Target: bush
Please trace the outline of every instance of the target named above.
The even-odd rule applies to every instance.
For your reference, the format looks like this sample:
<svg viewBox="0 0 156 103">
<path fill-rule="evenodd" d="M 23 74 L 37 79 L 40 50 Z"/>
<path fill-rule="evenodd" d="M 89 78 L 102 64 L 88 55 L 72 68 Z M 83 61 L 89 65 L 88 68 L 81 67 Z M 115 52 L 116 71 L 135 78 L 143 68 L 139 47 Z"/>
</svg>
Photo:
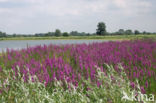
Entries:
<svg viewBox="0 0 156 103">
<path fill-rule="evenodd" d="M 69 36 L 69 35 L 66 31 L 65 33 L 64 31 L 63 36 Z"/>
</svg>

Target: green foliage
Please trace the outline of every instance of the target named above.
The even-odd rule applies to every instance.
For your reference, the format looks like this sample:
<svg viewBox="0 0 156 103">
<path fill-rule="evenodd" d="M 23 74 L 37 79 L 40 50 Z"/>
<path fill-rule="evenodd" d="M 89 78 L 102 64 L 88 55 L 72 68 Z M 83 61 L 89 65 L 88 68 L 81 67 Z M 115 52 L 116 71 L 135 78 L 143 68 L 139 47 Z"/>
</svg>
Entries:
<svg viewBox="0 0 156 103">
<path fill-rule="evenodd" d="M 7 36 L 5 32 L 1 32 L 0 30 L 0 37 L 6 37 Z"/>
<path fill-rule="evenodd" d="M 70 88 L 65 90 L 62 85 L 62 81 L 55 80 L 54 85 L 53 87 L 45 87 L 44 84 L 39 82 L 36 76 L 31 76 L 28 72 L 29 80 L 25 83 L 19 71 L 17 76 L 13 76 L 14 72 L 11 70 L 2 69 L 5 71 L 2 71 L 4 75 L 8 75 L 6 80 L 1 80 L 0 83 L 0 91 L 1 89 L 0 98 L 0 102 L 3 103 L 54 103 L 133 103 L 133 101 L 131 101 L 127 98 L 122 98 L 126 95 L 127 96 L 131 96 L 131 92 L 141 94 L 140 89 L 134 90 L 130 87 L 130 82 L 127 77 L 125 72 L 121 65 L 118 65 L 122 72 L 118 73 L 113 69 L 113 66 L 108 66 L 110 65 L 105 64 L 106 70 L 107 68 L 106 73 L 102 72 L 100 68 L 96 66 L 97 70 L 97 74 L 98 80 L 102 83 L 99 87 L 95 84 L 94 84 L 90 82 L 92 81 L 83 79 L 84 86 L 80 83 L 78 87 L 76 87 L 72 84 L 68 84 L 67 81 L 64 81 L 67 87 Z M 138 88 L 140 88 L 139 84 L 137 83 L 138 84 Z M 86 89 L 90 87 L 90 90 Z M 52 89 L 47 89 L 47 88 L 51 88 Z M 18 67 L 18 72 L 19 70 L 19 68 Z"/>
<path fill-rule="evenodd" d="M 120 35 L 124 35 L 125 33 L 124 29 L 119 29 L 118 34 Z"/>
<path fill-rule="evenodd" d="M 53 32 L 49 32 L 45 34 L 40 33 L 42 34 L 35 34 L 35 36 L 54 36 L 56 34 Z"/>
<path fill-rule="evenodd" d="M 135 30 L 134 33 L 135 34 L 137 35 L 141 33 L 137 30 Z"/>
<path fill-rule="evenodd" d="M 81 32 L 75 31 L 71 31 L 70 34 L 72 36 L 90 36 L 88 34 L 90 33 Z"/>
<path fill-rule="evenodd" d="M 94 39 L 109 40 L 130 40 L 134 39 L 132 40 L 137 39 L 147 38 L 151 38 L 155 39 L 154 38 L 156 39 L 156 35 L 143 35 L 139 34 L 141 35 L 116 35 L 112 36 L 114 35 L 111 35 L 107 36 L 109 35 L 105 36 L 96 36 L 98 35 L 94 36 L 96 35 L 88 36 L 69 36 L 67 37 L 63 36 L 57 37 L 53 36 L 49 37 L 51 36 L 43 37 L 39 36 L 41 37 L 14 37 L 0 38 L 0 40 L 53 40 L 68 39 L 86 39 L 84 40 L 89 39 Z"/>
<path fill-rule="evenodd" d="M 61 36 L 61 31 L 58 29 L 56 29 L 55 34 L 55 36 Z"/>
<path fill-rule="evenodd" d="M 106 26 L 104 22 L 99 22 L 97 26 L 96 34 L 99 35 L 106 35 Z"/>
<path fill-rule="evenodd" d="M 76 31 L 72 31 L 71 30 L 70 35 L 75 36 L 79 35 L 80 34 Z"/>
<path fill-rule="evenodd" d="M 66 31 L 65 33 L 64 31 L 63 36 L 69 36 L 69 35 Z"/>
<path fill-rule="evenodd" d="M 129 35 L 133 34 L 132 30 L 129 29 L 125 31 L 125 34 Z"/>
</svg>

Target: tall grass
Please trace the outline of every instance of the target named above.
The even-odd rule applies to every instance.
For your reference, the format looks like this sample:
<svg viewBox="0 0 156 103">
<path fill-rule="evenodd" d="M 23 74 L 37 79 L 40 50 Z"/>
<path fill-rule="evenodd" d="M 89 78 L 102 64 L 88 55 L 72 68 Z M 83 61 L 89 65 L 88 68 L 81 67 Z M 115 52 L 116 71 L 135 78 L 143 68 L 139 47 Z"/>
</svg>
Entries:
<svg viewBox="0 0 156 103">
<path fill-rule="evenodd" d="M 124 71 L 123 67 L 119 64 L 120 73 L 116 72 L 113 67 L 106 64 L 105 63 L 105 67 L 107 67 L 107 71 L 105 73 L 101 71 L 101 67 L 96 67 L 97 69 L 97 77 L 100 82 L 99 83 L 100 85 L 93 84 L 90 80 L 82 79 L 83 83 L 82 84 L 80 83 L 77 87 L 72 84 L 68 84 L 67 81 L 64 81 L 66 85 L 65 86 L 69 89 L 65 89 L 63 85 L 62 81 L 60 81 L 55 78 L 54 85 L 53 87 L 45 87 L 44 83 L 39 82 L 38 77 L 34 75 L 32 76 L 28 71 L 27 76 L 28 74 L 29 78 L 27 82 L 24 82 L 23 76 L 22 75 L 19 70 L 20 68 L 18 67 L 18 76 L 12 75 L 16 73 L 15 72 L 11 70 L 5 69 L 1 72 L 5 75 L 7 75 L 7 79 L 3 80 L 0 81 L 0 87 L 1 91 L 0 96 L 0 102 L 3 103 L 134 103 L 138 101 L 133 101 L 130 99 L 133 92 L 135 94 L 133 95 L 140 94 L 141 96 L 141 92 L 139 84 L 137 82 L 137 89 L 133 89 L 131 86 L 131 83 L 126 74 Z M 144 97 L 141 102 L 146 102 Z M 129 98 L 123 98 L 126 94 Z"/>
</svg>

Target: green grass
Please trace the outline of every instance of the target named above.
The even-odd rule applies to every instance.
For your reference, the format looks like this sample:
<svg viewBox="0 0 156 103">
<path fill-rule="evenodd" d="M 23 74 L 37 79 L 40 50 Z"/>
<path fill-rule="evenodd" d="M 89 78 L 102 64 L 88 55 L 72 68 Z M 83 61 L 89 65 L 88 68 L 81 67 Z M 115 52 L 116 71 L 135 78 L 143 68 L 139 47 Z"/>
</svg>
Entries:
<svg viewBox="0 0 156 103">
<path fill-rule="evenodd" d="M 85 86 L 80 85 L 77 87 L 73 86 L 75 85 L 70 84 L 70 89 L 64 89 L 61 81 L 56 80 L 54 84 L 54 87 L 45 87 L 44 84 L 39 82 L 36 76 L 31 76 L 28 72 L 29 78 L 28 82 L 24 82 L 22 76 L 19 71 L 17 77 L 11 75 L 15 73 L 13 71 L 6 69 L 0 72 L 4 75 L 2 76 L 7 75 L 7 79 L 5 80 L 0 79 L 0 91 L 1 89 L 0 98 L 0 102 L 3 103 L 136 103 L 136 101 L 132 101 L 132 97 L 133 93 L 137 93 L 138 95 L 142 95 L 138 82 L 136 83 L 138 88 L 135 90 L 130 87 L 130 81 L 129 81 L 123 68 L 119 64 L 119 68 L 122 70 L 120 71 L 122 72 L 118 73 L 113 69 L 113 67 L 106 64 L 107 70 L 106 74 L 100 71 L 99 67 L 97 67 L 97 77 L 102 83 L 100 87 L 96 87 L 98 86 L 96 84 L 92 84 L 89 80 L 81 79 L 85 81 Z M 84 86 L 91 88 L 88 91 L 86 87 Z M 146 101 L 145 98 L 142 98 L 142 101 Z M 36 81 L 32 82 L 32 77 Z M 112 79 L 112 75 L 114 79 L 113 81 Z M 124 98 L 127 96 L 129 98 Z"/>
<path fill-rule="evenodd" d="M 95 39 L 110 40 L 128 40 L 135 39 L 150 38 L 156 38 L 156 35 L 116 35 L 114 36 L 70 36 L 66 37 L 62 36 L 58 37 L 53 36 L 45 37 L 12 37 L 0 38 L 0 40 L 53 40 L 64 39 L 67 40 L 65 39 L 69 40 L 67 39 L 71 40 L 74 39 L 72 40 L 77 39 Z"/>
</svg>

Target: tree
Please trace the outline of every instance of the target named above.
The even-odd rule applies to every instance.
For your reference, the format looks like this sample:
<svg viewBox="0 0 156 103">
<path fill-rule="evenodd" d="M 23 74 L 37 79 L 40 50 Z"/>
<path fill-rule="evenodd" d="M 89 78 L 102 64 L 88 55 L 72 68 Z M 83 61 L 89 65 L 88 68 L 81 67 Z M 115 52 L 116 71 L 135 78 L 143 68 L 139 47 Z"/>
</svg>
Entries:
<svg viewBox="0 0 156 103">
<path fill-rule="evenodd" d="M 125 33 L 128 35 L 133 34 L 132 30 L 128 29 L 130 30 L 126 30 Z"/>
<path fill-rule="evenodd" d="M 15 37 L 18 35 L 14 33 L 12 36 Z"/>
<path fill-rule="evenodd" d="M 96 33 L 98 35 L 106 35 L 106 26 L 104 22 L 99 22 L 97 26 Z"/>
<path fill-rule="evenodd" d="M 135 30 L 134 33 L 135 34 L 137 35 L 141 33 L 137 30 Z"/>
<path fill-rule="evenodd" d="M 90 36 L 92 34 L 88 33 L 87 32 L 86 36 Z"/>
<path fill-rule="evenodd" d="M 63 36 L 69 36 L 69 35 L 66 31 L 65 33 L 64 31 Z"/>
<path fill-rule="evenodd" d="M 76 31 L 72 31 L 71 30 L 70 35 L 74 36 L 78 36 L 80 34 Z"/>
<path fill-rule="evenodd" d="M 56 29 L 55 32 L 55 36 L 61 36 L 61 31 L 58 29 Z"/>
<path fill-rule="evenodd" d="M 119 29 L 117 34 L 122 35 L 125 33 L 124 29 Z"/>
<path fill-rule="evenodd" d="M 147 34 L 147 32 L 145 31 L 143 31 L 143 34 Z"/>
<path fill-rule="evenodd" d="M 0 37 L 6 37 L 7 36 L 5 32 L 1 32 L 0 30 Z"/>
</svg>

